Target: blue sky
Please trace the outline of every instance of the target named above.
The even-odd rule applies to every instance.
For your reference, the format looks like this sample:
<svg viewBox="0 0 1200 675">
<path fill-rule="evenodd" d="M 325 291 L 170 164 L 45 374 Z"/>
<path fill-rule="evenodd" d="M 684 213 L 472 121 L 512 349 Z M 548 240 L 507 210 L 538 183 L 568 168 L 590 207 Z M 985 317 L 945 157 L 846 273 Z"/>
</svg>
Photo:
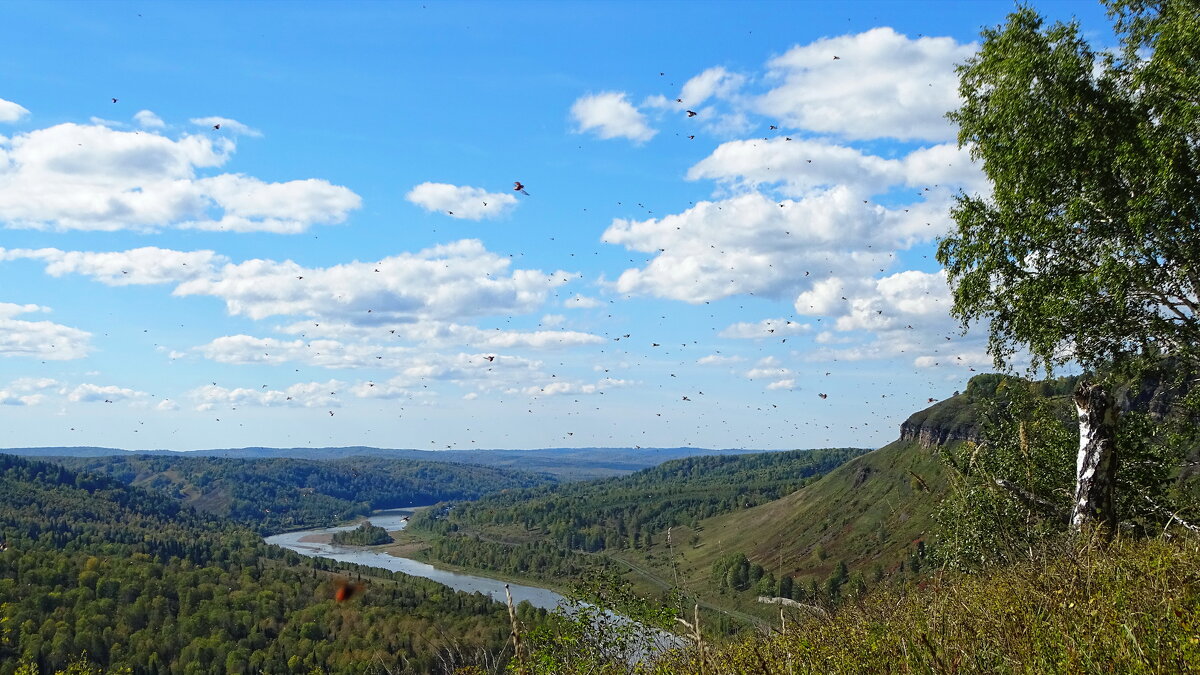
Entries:
<svg viewBox="0 0 1200 675">
<path fill-rule="evenodd" d="M 216 447 L 366 445 L 430 449 L 636 446 L 787 448 L 886 444 L 908 414 L 952 393 L 990 365 L 982 329 L 960 336 L 933 253 L 953 193 L 988 190 L 941 115 L 956 102 L 953 66 L 971 54 L 981 26 L 1002 23 L 1010 2 L 793 2 L 7 3 L 0 9 L 0 446 L 69 445 L 185 449 Z M 1112 42 L 1099 4 L 1037 3 L 1051 19 L 1077 17 L 1097 44 Z"/>
</svg>

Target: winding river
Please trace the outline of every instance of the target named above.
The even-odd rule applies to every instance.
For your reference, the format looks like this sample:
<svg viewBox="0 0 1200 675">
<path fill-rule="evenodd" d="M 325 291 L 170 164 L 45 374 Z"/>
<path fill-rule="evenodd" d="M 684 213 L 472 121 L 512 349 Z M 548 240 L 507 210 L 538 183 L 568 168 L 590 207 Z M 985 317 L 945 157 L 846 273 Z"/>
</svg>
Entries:
<svg viewBox="0 0 1200 675">
<path fill-rule="evenodd" d="M 320 536 L 354 529 L 359 523 L 351 525 L 291 532 L 265 538 L 266 543 L 274 544 L 306 556 L 319 557 L 382 568 L 432 580 L 459 591 L 482 593 L 505 604 L 505 581 L 440 569 L 426 563 L 356 546 L 336 545 L 313 540 Z M 515 604 L 526 600 L 535 607 L 550 610 L 569 604 L 565 597 L 549 589 L 508 583 Z M 370 522 L 389 531 L 403 530 L 407 524 L 407 517 L 415 513 L 411 508 L 376 512 L 367 517 Z"/>
</svg>

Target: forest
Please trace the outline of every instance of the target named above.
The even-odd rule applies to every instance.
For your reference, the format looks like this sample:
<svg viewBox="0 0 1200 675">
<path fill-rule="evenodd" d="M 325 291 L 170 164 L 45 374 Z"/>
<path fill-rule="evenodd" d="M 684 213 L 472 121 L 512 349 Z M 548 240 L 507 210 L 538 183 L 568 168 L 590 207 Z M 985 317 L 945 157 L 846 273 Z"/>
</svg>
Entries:
<svg viewBox="0 0 1200 675">
<path fill-rule="evenodd" d="M 527 530 L 537 529 L 566 548 L 594 552 L 610 548 L 647 548 L 671 526 L 690 524 L 719 513 L 748 508 L 788 494 L 866 450 L 847 448 L 843 449 L 809 450 L 734 456 L 699 456 L 673 461 L 626 476 L 604 480 L 510 491 L 467 503 L 456 503 L 452 509 L 431 509 L 414 520 L 414 526 L 444 533 L 470 526 L 516 524 Z"/>
<path fill-rule="evenodd" d="M 165 491 L 200 510 L 235 520 L 266 535 L 286 530 L 331 526 L 378 509 L 430 504 L 448 500 L 470 500 L 492 492 L 536 486 L 554 482 L 549 476 L 507 469 L 421 460 L 398 460 L 375 457 L 356 457 L 325 461 L 282 458 L 252 459 L 141 454 L 128 456 L 42 458 L 70 468 L 109 475 L 123 483 Z"/>
<path fill-rule="evenodd" d="M 331 536 L 331 543 L 339 545 L 370 546 L 392 543 L 393 539 L 384 528 L 374 525 L 368 521 L 351 530 L 336 532 Z"/>
<path fill-rule="evenodd" d="M 54 672 L 78 661 L 111 672 L 150 673 L 365 672 L 370 671 L 451 672 L 454 668 L 496 659 L 509 632 L 506 608 L 483 596 L 452 592 L 437 584 L 400 574 L 309 559 L 263 543 L 256 531 L 194 510 L 161 493 L 127 486 L 110 477 L 75 471 L 53 464 L 0 454 L 0 673 Z M 359 591 L 344 602 L 334 600 L 337 587 L 350 582 Z"/>
</svg>

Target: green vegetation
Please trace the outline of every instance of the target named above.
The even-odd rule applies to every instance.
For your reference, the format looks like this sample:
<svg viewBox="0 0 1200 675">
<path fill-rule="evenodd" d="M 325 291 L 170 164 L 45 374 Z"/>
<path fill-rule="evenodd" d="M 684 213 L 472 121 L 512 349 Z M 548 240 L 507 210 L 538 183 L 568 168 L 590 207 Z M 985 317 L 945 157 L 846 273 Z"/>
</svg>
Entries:
<svg viewBox="0 0 1200 675">
<path fill-rule="evenodd" d="M 1020 563 L 997 567 L 977 576 L 935 576 L 917 586 L 874 591 L 859 601 L 844 604 L 831 616 L 819 610 L 784 607 L 782 632 L 765 638 L 754 634 L 723 644 L 709 644 L 705 652 L 693 648 L 663 660 L 647 670 L 654 673 L 764 674 L 803 673 L 954 673 L 993 672 L 1043 674 L 1064 673 L 1200 673 L 1200 540 L 1187 536 L 1179 539 L 1119 540 L 1110 545 L 1087 541 L 1039 549 Z M 606 672 L 628 672 L 617 666 Z"/>
<path fill-rule="evenodd" d="M 955 315 L 965 322 L 985 321 L 992 354 L 1001 361 L 1026 348 L 1038 364 L 1055 365 L 1073 360 L 1091 368 L 1138 354 L 1193 352 L 1200 341 L 1200 286 L 1195 271 L 1200 259 L 1200 115 L 1195 96 L 1200 89 L 1200 5 L 1194 0 L 1107 0 L 1121 48 L 1112 54 L 1091 48 L 1075 24 L 1046 26 L 1033 7 L 1019 7 L 1003 26 L 983 31 L 982 48 L 959 69 L 962 106 L 949 116 L 959 125 L 959 141 L 981 165 L 992 187 L 988 196 L 960 195 L 952 212 L 958 229 L 941 242 L 938 254 L 953 289 Z"/>
<path fill-rule="evenodd" d="M 392 543 L 393 539 L 384 528 L 376 526 L 368 522 L 364 522 L 358 527 L 349 531 L 335 532 L 331 538 L 331 543 L 339 545 L 372 546 Z"/>
<path fill-rule="evenodd" d="M 850 459 L 867 451 L 860 449 L 831 449 L 736 456 L 705 456 L 676 460 L 624 477 L 592 482 L 557 485 L 493 495 L 470 504 L 456 504 L 449 510 L 432 509 L 414 520 L 413 526 L 445 533 L 472 527 L 519 524 L 524 530 L 538 530 L 568 549 L 596 552 L 611 548 L 648 548 L 672 526 L 693 524 L 712 515 L 740 510 L 776 499 L 799 488 Z"/>
<path fill-rule="evenodd" d="M 323 461 L 288 459 L 242 459 L 169 455 L 131 455 L 100 457 L 62 457 L 49 459 L 70 468 L 106 474 L 130 485 L 163 490 L 199 510 L 238 521 L 265 534 L 287 530 L 331 526 L 375 510 L 434 503 L 447 500 L 474 499 L 491 492 L 545 484 L 552 480 L 545 476 L 504 469 L 426 461 L 392 460 L 370 457 Z"/>
<path fill-rule="evenodd" d="M 483 596 L 449 592 L 444 586 L 400 574 L 309 559 L 263 543 L 255 532 L 195 511 L 159 493 L 129 487 L 107 477 L 74 472 L 57 465 L 0 455 L 0 632 L 0 674 L 9 675 L 20 667 L 48 672 L 65 669 L 84 654 L 87 662 L 115 671 L 125 668 L 132 673 L 208 673 L 307 672 L 316 667 L 327 673 L 385 671 L 452 672 L 457 665 L 494 663 L 509 632 L 505 608 Z M 352 578 L 356 592 L 343 603 L 334 601 L 339 577 Z"/>
<path fill-rule="evenodd" d="M 187 451 L 123 451 L 119 449 L 88 446 L 1 448 L 4 453 L 41 458 L 122 456 L 127 457 L 214 457 L 234 459 L 293 459 L 327 461 L 369 457 L 377 459 L 477 465 L 538 474 L 547 474 L 560 481 L 590 480 L 624 475 L 668 461 L 703 454 L 720 454 L 729 455 L 752 454 L 762 451 L 740 449 L 704 449 L 688 447 L 656 448 L 551 448 L 520 450 L 491 449 L 487 450 L 468 450 L 450 449 L 433 451 L 406 449 L 391 449 L 366 446 L 273 448 L 251 447 Z"/>
<path fill-rule="evenodd" d="M 435 560 L 460 566 L 534 578 L 554 578 L 559 584 L 610 564 L 608 556 L 630 551 L 656 552 L 689 546 L 695 525 L 704 518 L 769 502 L 793 491 L 865 451 L 860 449 L 830 449 L 735 456 L 705 456 L 676 460 L 623 477 L 584 483 L 572 483 L 494 494 L 476 502 L 429 509 L 413 519 L 409 527 L 431 540 L 426 555 Z"/>
</svg>

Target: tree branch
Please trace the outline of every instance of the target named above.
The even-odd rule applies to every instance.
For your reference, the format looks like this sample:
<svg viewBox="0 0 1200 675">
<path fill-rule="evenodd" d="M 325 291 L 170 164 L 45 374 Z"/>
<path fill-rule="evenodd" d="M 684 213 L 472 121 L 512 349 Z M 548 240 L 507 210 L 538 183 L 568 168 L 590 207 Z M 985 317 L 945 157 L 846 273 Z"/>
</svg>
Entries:
<svg viewBox="0 0 1200 675">
<path fill-rule="evenodd" d="M 1156 513 L 1171 517 L 1167 524 L 1168 528 L 1171 522 L 1177 522 L 1186 528 L 1195 532 L 1200 532 L 1200 526 L 1195 525 L 1188 522 L 1183 519 L 1176 513 L 1157 504 L 1147 495 L 1142 495 L 1146 501 Z"/>
<path fill-rule="evenodd" d="M 1005 489 L 1029 507 L 1039 507 L 1043 511 L 1065 522 L 1069 519 L 1069 512 L 1056 504 L 1037 496 L 1018 485 L 1005 479 L 995 479 L 995 484 Z"/>
</svg>

